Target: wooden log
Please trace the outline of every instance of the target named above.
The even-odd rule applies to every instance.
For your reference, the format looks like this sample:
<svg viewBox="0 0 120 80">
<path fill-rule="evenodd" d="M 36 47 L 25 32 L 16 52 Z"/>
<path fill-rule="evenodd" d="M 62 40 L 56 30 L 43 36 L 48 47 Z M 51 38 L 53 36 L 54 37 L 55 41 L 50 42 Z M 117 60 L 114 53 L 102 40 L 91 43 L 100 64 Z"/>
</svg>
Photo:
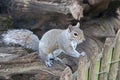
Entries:
<svg viewBox="0 0 120 80">
<path fill-rule="evenodd" d="M 118 20 L 116 21 L 116 18 L 110 18 L 108 19 L 104 18 L 100 18 L 98 19 L 97 19 L 89 21 L 84 22 L 83 27 L 84 33 L 88 36 L 92 37 L 96 38 L 94 37 L 98 38 L 111 37 L 115 37 L 114 25 L 115 26 L 119 26 L 119 23 L 115 23 L 118 22 L 120 22 L 120 20 Z"/>
<path fill-rule="evenodd" d="M 0 53 L 0 63 L 8 62 L 13 59 L 17 58 L 21 55 L 10 54 L 6 53 Z"/>
<path fill-rule="evenodd" d="M 110 2 L 110 0 L 88 0 L 88 2 L 90 6 L 90 8 L 87 12 L 85 16 L 88 16 L 88 18 L 92 18 L 98 16 L 102 13 L 107 9 Z"/>
<path fill-rule="evenodd" d="M 77 76 L 77 80 L 85 80 L 87 76 L 86 77 L 87 64 L 87 57 L 86 54 L 83 58 L 83 56 L 80 57 L 78 67 L 78 71 L 77 69 L 78 73 Z"/>
<path fill-rule="evenodd" d="M 6 64 L 10 63 L 8 64 L 19 63 L 24 63 L 31 62 L 35 60 L 37 56 L 36 57 L 37 53 L 38 52 L 29 53 L 21 47 L 11 47 L 13 46 L 9 47 L 5 46 L 7 47 L 0 47 L 0 64 Z"/>
<path fill-rule="evenodd" d="M 60 76 L 62 72 L 65 68 L 65 65 L 61 64 L 55 63 L 56 64 L 51 67 L 46 67 L 40 60 L 39 62 L 35 62 L 22 64 L 9 64 L 11 65 L 7 64 L 1 64 L 0 69 L 0 77 L 3 77 L 5 79 L 9 78 L 14 75 L 21 74 L 31 74 L 29 73 L 34 74 L 36 74 L 41 72 L 42 73 L 43 72 L 47 74 L 48 73 L 54 76 L 60 77 Z"/>
<path fill-rule="evenodd" d="M 27 54 L 27 51 L 25 50 L 21 47 L 11 47 L 13 46 L 9 47 L 5 46 L 7 47 L 0 47 L 0 53 L 8 53 L 9 51 L 9 54 L 22 54 L 23 55 Z"/>
<path fill-rule="evenodd" d="M 24 63 L 28 63 L 36 61 L 37 56 L 38 56 L 36 52 L 34 52 L 29 54 L 28 54 L 24 56 L 21 56 L 21 54 L 19 55 L 12 54 L 9 56 L 4 58 L 3 57 L 1 61 L 1 59 L 0 57 L 1 62 L 0 60 L 0 64 L 17 64 Z"/>
<path fill-rule="evenodd" d="M 120 30 L 119 30 L 116 36 L 116 40 L 115 43 L 116 41 L 113 54 L 111 64 L 109 76 L 109 80 L 116 80 L 118 68 L 119 59 L 120 55 L 120 43 L 119 45 L 120 41 Z"/>
<path fill-rule="evenodd" d="M 108 76 L 110 64 L 109 63 L 111 60 L 112 53 L 109 52 L 112 50 L 113 46 L 112 47 L 113 43 L 113 40 L 111 38 L 107 38 L 104 45 L 103 55 L 101 59 L 101 65 L 99 75 L 99 80 L 108 80 Z"/>
<path fill-rule="evenodd" d="M 91 64 L 89 72 L 89 80 L 96 80 L 97 76 L 96 74 L 97 66 L 95 61 L 95 63 L 93 62 L 95 64 Z"/>
<path fill-rule="evenodd" d="M 117 80 L 119 80 L 120 78 L 120 63 L 119 61 L 119 66 L 117 76 Z M 120 59 L 120 58 L 119 57 L 119 59 Z"/>
<path fill-rule="evenodd" d="M 38 59 L 37 54 L 37 52 L 29 53 L 28 53 L 24 50 L 21 49 L 23 48 L 7 47 L 1 47 L 0 50 L 0 52 L 7 52 L 10 53 L 8 52 L 12 53 L 10 54 L 1 53 L 0 56 L 0 61 L 1 59 L 0 64 L 0 80 L 3 79 L 8 79 L 13 78 L 11 77 L 17 75 L 22 74 L 26 74 L 30 75 L 28 74 L 34 75 L 39 73 L 43 73 L 44 74 L 39 74 L 39 76 L 43 76 L 41 75 L 47 76 L 47 78 L 51 78 L 54 77 L 58 79 L 60 76 L 62 72 L 66 67 L 64 64 L 53 61 L 54 65 L 51 67 L 46 67 L 43 63 L 41 59 Z M 16 56 L 17 55 L 19 56 Z M 53 76 L 50 76 L 51 75 Z M 41 80 L 41 77 L 40 78 Z"/>
<path fill-rule="evenodd" d="M 88 76 L 89 74 L 88 80 L 96 80 L 98 78 L 98 74 L 97 74 L 99 70 L 99 63 L 101 56 L 102 49 L 103 47 L 103 43 L 102 45 L 100 41 L 96 39 L 96 41 L 87 37 L 86 38 L 86 42 L 85 40 L 84 44 L 79 45 L 80 47 L 78 48 L 82 47 L 82 50 L 86 52 L 87 54 L 88 60 L 90 60 L 90 64 L 89 71 Z"/>
<path fill-rule="evenodd" d="M 52 12 L 52 13 L 55 12 L 65 14 L 71 13 L 75 19 L 79 19 L 79 21 L 82 16 L 83 18 L 83 7 L 79 4 L 78 0 L 62 0 L 58 1 L 60 0 L 53 1 L 55 0 L 49 1 L 51 0 L 46 1 L 42 0 L 26 0 L 28 1 L 20 0 L 12 0 L 12 4 L 11 8 L 13 12 L 14 11 L 18 13 L 18 12 L 21 13 L 25 12 L 30 13 L 35 13 L 33 14 L 34 16 L 36 12 L 38 14 L 43 12 L 43 14 L 45 14 L 47 13 L 43 11 Z"/>
<path fill-rule="evenodd" d="M 91 50 L 93 50 L 93 54 L 92 52 L 89 57 L 90 57 L 91 61 L 90 62 L 89 75 L 88 73 L 89 77 L 88 79 L 91 80 L 96 80 L 98 77 L 97 73 L 99 69 L 98 70 L 98 66 L 99 68 L 98 63 L 101 57 L 101 53 L 100 53 L 98 45 L 95 43 L 94 42 L 93 40 L 94 45 L 90 46 L 94 49 Z"/>
<path fill-rule="evenodd" d="M 120 63 L 119 61 L 119 65 L 118 76 L 118 80 L 120 79 Z M 120 57 L 119 58 L 120 60 Z"/>
<path fill-rule="evenodd" d="M 90 60 L 90 66 L 89 71 L 87 75 L 88 75 L 88 80 L 96 80 L 98 78 L 98 74 L 96 73 L 100 73 L 99 72 L 100 59 L 102 56 L 101 52 L 102 54 L 102 49 L 104 45 L 101 43 L 102 42 L 96 39 L 94 40 L 90 38 L 86 37 L 86 41 L 82 44 L 78 46 L 80 48 L 81 47 L 83 51 L 85 51 L 87 54 L 88 60 Z"/>
<path fill-rule="evenodd" d="M 109 5 L 107 4 L 109 2 L 109 0 L 97 0 L 97 1 L 96 0 L 88 0 L 89 4 L 93 6 L 95 5 L 101 6 L 102 5 L 102 3 L 105 4 L 103 5 L 104 6 L 104 5 Z M 106 4 L 105 3 L 106 3 Z M 99 5 L 98 4 L 99 4 Z M 101 5 L 100 4 L 101 4 Z"/>
<path fill-rule="evenodd" d="M 60 80 L 72 80 L 72 72 L 70 68 L 68 67 L 66 67 L 64 71 L 62 73 L 60 77 Z"/>
</svg>

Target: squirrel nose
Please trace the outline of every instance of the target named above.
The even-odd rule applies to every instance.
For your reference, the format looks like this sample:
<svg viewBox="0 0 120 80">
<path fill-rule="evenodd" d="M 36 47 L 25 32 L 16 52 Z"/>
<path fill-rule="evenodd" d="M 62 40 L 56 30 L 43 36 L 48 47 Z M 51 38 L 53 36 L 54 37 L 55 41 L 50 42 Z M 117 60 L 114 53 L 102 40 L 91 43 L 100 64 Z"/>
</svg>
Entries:
<svg viewBox="0 0 120 80">
<path fill-rule="evenodd" d="M 81 41 L 85 41 L 85 37 L 83 37 L 79 39 L 83 40 Z"/>
</svg>

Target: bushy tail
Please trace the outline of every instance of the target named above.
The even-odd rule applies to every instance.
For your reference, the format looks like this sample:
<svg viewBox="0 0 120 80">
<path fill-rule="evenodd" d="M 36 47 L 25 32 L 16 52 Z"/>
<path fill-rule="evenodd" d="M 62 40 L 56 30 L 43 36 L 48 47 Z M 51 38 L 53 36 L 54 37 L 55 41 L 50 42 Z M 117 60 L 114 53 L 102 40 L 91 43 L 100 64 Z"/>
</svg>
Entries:
<svg viewBox="0 0 120 80">
<path fill-rule="evenodd" d="M 9 30 L 4 34 L 2 34 L 3 39 L 2 37 L 4 43 L 9 44 L 17 44 L 27 48 L 29 48 L 33 50 L 38 50 L 39 42 L 39 38 L 34 34 L 32 34 L 34 33 L 30 31 L 25 29 L 15 29 L 13 30 Z"/>
</svg>

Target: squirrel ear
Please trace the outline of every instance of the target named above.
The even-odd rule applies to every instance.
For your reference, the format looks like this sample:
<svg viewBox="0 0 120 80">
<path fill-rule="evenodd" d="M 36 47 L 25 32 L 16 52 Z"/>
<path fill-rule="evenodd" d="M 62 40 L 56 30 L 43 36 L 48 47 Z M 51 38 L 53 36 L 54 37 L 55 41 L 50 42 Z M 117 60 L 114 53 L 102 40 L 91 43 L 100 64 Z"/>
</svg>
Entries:
<svg viewBox="0 0 120 80">
<path fill-rule="evenodd" d="M 72 30 L 73 26 L 71 25 L 68 26 L 69 32 L 73 31 Z"/>
<path fill-rule="evenodd" d="M 80 27 L 80 23 L 78 22 L 76 26 L 73 27 Z"/>
</svg>

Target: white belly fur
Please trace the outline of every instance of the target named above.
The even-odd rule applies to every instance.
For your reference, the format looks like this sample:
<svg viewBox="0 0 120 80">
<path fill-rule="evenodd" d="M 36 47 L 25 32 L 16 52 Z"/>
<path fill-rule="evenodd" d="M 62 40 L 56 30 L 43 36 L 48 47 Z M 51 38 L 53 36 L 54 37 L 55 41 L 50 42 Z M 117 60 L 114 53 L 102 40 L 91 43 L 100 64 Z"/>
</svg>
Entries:
<svg viewBox="0 0 120 80">
<path fill-rule="evenodd" d="M 77 46 L 77 42 L 73 41 L 71 41 L 71 44 L 74 50 L 75 50 Z"/>
</svg>

